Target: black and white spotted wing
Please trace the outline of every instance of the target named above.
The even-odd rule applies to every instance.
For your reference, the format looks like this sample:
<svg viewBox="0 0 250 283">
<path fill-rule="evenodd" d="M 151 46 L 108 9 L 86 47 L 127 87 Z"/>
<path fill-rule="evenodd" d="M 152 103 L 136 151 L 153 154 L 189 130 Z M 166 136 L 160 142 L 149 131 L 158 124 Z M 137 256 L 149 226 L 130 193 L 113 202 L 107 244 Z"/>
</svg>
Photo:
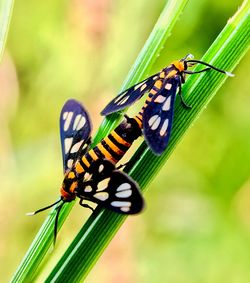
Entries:
<svg viewBox="0 0 250 283">
<path fill-rule="evenodd" d="M 180 84 L 180 81 L 178 77 L 175 78 L 167 79 L 164 83 L 161 90 L 156 94 L 154 96 L 152 100 L 145 109 L 143 115 L 143 133 L 146 140 L 148 144 L 152 150 L 155 154 L 160 154 L 164 151 L 167 146 L 170 136 L 172 125 L 173 117 L 174 105 L 177 89 Z"/>
<path fill-rule="evenodd" d="M 81 199 L 80 204 L 84 205 L 81 201 L 88 200 L 100 204 L 106 208 L 118 213 L 125 214 L 134 214 L 138 213 L 142 210 L 144 202 L 139 190 L 138 185 L 126 174 L 116 169 L 113 163 L 106 159 L 99 159 L 93 162 L 81 181 L 78 182 L 77 196 Z"/>
<path fill-rule="evenodd" d="M 81 104 L 75 100 L 69 99 L 64 105 L 61 111 L 60 120 L 60 131 L 62 151 L 63 160 L 64 172 L 71 168 L 79 153 L 84 154 L 88 147 L 90 141 L 91 125 L 88 113 Z"/>
<path fill-rule="evenodd" d="M 123 92 L 119 94 L 102 110 L 101 115 L 105 116 L 123 109 L 132 104 L 137 100 L 141 98 L 144 94 L 152 88 L 155 82 L 159 77 L 159 73 L 156 74 L 135 85 L 131 87 Z"/>
</svg>

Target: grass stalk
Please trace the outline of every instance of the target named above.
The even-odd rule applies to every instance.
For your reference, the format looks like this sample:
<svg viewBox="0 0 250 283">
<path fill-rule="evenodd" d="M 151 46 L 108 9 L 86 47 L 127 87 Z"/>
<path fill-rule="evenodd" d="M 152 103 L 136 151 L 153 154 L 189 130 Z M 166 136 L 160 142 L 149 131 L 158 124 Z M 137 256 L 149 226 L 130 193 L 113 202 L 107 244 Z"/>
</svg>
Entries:
<svg viewBox="0 0 250 283">
<path fill-rule="evenodd" d="M 156 24 L 145 45 L 140 53 L 125 82 L 123 85 L 123 89 L 139 81 L 149 73 L 151 67 L 157 58 L 167 39 L 174 25 L 186 4 L 188 0 L 174 1 L 176 0 L 169 0 L 165 6 Z M 31 245 L 15 273 L 12 279 L 12 282 L 30 282 L 38 274 L 40 265 L 47 254 L 53 242 L 53 235 L 54 221 L 56 212 L 54 208 L 52 210 L 41 227 Z M 119 115 L 111 115 L 113 116 L 104 120 L 94 140 L 93 146 L 103 137 L 119 122 Z M 58 230 L 61 227 L 70 211 L 73 206 L 74 202 L 65 205 L 60 213 Z M 86 225 L 88 226 L 91 222 L 87 221 Z"/>
<path fill-rule="evenodd" d="M 133 158 L 133 166 L 125 169 L 139 184 L 143 191 L 160 169 L 184 135 L 201 113 L 228 77 L 215 71 L 211 71 L 198 75 L 190 76 L 183 88 L 183 92 L 186 98 L 187 103 L 193 106 L 191 110 L 184 110 L 177 99 L 175 109 L 175 117 L 170 142 L 167 149 L 161 157 L 154 156 L 143 141 Z M 48 277 L 46 282 L 80 282 L 84 279 L 124 221 L 126 217 L 98 207 L 82 228 L 79 233 Z M 227 71 L 232 71 L 242 58 L 249 48 L 249 34 L 250 30 L 249 13 L 249 5 L 248 1 L 244 1 L 238 12 L 230 19 L 225 27 L 208 50 L 202 59 L 207 62 Z M 199 66 L 194 70 L 199 70 Z"/>
<path fill-rule="evenodd" d="M 4 51 L 6 41 L 9 28 L 10 21 L 11 19 L 14 2 L 13 0 L 2 0 L 0 3 L 0 61 L 1 61 Z"/>
</svg>

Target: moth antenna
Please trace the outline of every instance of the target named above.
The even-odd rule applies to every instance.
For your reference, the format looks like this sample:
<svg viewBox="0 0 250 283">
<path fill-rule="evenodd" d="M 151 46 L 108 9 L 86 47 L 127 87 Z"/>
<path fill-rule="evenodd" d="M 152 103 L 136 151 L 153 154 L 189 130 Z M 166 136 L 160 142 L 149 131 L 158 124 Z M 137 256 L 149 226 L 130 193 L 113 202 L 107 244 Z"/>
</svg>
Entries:
<svg viewBox="0 0 250 283">
<path fill-rule="evenodd" d="M 192 60 L 188 60 L 185 62 L 190 63 L 199 63 L 206 66 L 210 67 L 210 68 L 222 73 L 223 73 L 231 77 L 232 77 L 235 75 L 231 73 L 218 68 L 205 62 L 198 60 L 194 60 L 193 58 Z"/>
<path fill-rule="evenodd" d="M 61 197 L 60 199 L 50 205 L 40 209 L 33 212 L 29 212 L 25 214 L 28 216 L 31 216 L 43 211 L 44 211 L 52 207 L 61 201 Z"/>
</svg>

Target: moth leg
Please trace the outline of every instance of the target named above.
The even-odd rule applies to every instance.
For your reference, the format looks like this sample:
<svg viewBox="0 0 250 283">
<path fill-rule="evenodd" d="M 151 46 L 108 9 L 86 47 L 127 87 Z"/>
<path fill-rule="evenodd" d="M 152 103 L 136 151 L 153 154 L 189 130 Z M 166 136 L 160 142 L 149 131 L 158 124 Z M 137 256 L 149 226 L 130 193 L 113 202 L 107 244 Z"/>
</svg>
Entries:
<svg viewBox="0 0 250 283">
<path fill-rule="evenodd" d="M 189 109 L 193 108 L 192 107 L 192 106 L 187 104 L 184 99 L 182 92 L 181 83 L 179 86 L 179 91 L 178 95 L 180 96 L 181 102 L 184 108 Z"/>
<path fill-rule="evenodd" d="M 84 199 L 82 197 L 79 202 L 79 203 L 81 206 L 89 209 L 93 211 L 91 212 L 94 212 L 94 209 L 89 205 L 85 203 L 83 203 Z"/>
</svg>

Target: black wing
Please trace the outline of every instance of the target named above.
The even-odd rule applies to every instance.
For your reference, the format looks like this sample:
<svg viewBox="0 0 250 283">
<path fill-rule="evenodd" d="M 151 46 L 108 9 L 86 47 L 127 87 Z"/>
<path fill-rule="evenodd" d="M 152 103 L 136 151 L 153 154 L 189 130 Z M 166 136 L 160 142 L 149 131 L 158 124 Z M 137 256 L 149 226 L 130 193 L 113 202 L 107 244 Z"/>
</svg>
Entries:
<svg viewBox="0 0 250 283">
<path fill-rule="evenodd" d="M 83 200 L 88 200 L 100 204 L 106 208 L 118 213 L 125 214 L 134 214 L 138 213 L 142 210 L 144 202 L 139 190 L 138 185 L 126 174 L 116 169 L 113 163 L 106 159 L 99 159 L 92 163 L 89 169 L 85 174 L 82 181 L 78 182 L 77 196 Z"/>
<path fill-rule="evenodd" d="M 60 131 L 62 151 L 64 172 L 71 168 L 79 153 L 83 154 L 87 149 L 90 142 L 91 125 L 88 113 L 81 104 L 75 100 L 69 99 L 64 105 L 61 111 L 60 120 Z"/>
<path fill-rule="evenodd" d="M 137 100 L 141 98 L 144 94 L 152 88 L 155 82 L 159 77 L 159 73 L 156 74 L 135 85 L 131 87 L 123 92 L 119 94 L 102 110 L 101 115 L 106 116 L 110 114 L 121 110 L 132 104 Z"/>
<path fill-rule="evenodd" d="M 173 117 L 174 103 L 176 95 L 177 89 L 180 84 L 179 78 L 172 78 L 166 80 L 162 88 L 158 93 L 154 95 L 153 99 L 145 109 L 143 115 L 143 132 L 145 139 L 149 146 L 155 154 L 160 155 L 166 148 L 170 137 L 172 125 Z"/>
</svg>

